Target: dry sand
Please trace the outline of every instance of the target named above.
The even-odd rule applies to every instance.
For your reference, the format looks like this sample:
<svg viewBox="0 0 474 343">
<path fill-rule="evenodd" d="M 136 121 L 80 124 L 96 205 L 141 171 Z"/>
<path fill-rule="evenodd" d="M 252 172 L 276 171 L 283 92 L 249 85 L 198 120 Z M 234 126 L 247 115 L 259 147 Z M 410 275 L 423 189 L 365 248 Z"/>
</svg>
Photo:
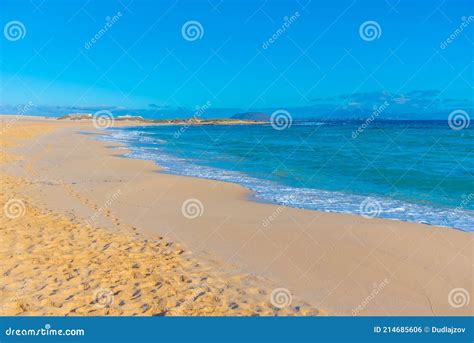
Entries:
<svg viewBox="0 0 474 343">
<path fill-rule="evenodd" d="M 2 156 L 2 172 L 11 176 L 2 180 L 2 200 L 5 204 L 11 198 L 25 199 L 25 214 L 14 220 L 2 217 L 2 253 L 15 242 L 15 253 L 2 257 L 1 272 L 8 274 L 1 288 L 8 300 L 5 307 L 10 314 L 67 314 L 102 313 L 125 314 L 179 313 L 188 306 L 193 307 L 187 314 L 316 314 L 316 310 L 333 315 L 473 315 L 472 303 L 458 307 L 452 296 L 459 288 L 473 295 L 473 234 L 452 229 L 383 219 L 368 219 L 358 216 L 296 209 L 248 201 L 249 192 L 238 185 L 158 173 L 159 168 L 153 162 L 127 159 L 118 155 L 127 151 L 110 149 L 117 144 L 95 141 L 80 131 L 97 132 L 88 122 L 60 122 L 44 119 L 42 123 L 26 123 L 23 119 L 3 130 L 2 145 L 24 137 L 18 128 L 25 128 L 36 133 L 16 148 L 8 148 L 8 152 L 24 158 L 18 162 L 9 160 L 12 155 Z M 270 303 L 271 291 L 282 287 L 293 294 L 292 304 L 278 311 Z M 191 198 L 196 205 L 200 216 L 190 219 L 183 215 L 182 206 Z M 108 306 L 102 307 L 90 302 L 98 290 L 107 293 L 99 299 Z M 195 299 L 203 278 L 207 293 Z M 15 293 L 18 289 L 28 305 L 22 305 Z M 115 294 L 113 303 L 109 306 L 110 291 Z M 89 288 L 84 290 L 84 277 Z M 138 287 L 139 297 L 134 297 Z"/>
<path fill-rule="evenodd" d="M 198 261 L 178 245 L 155 235 L 145 238 L 137 232 L 135 228 L 127 227 L 108 230 L 86 224 L 84 220 L 75 219 L 40 206 L 26 194 L 39 191 L 29 161 L 5 151 L 16 143 L 30 145 L 36 136 L 50 132 L 57 125 L 51 124 L 21 122 L 3 130 L 0 140 L 2 151 L 0 162 L 2 168 L 0 202 L 3 208 L 0 224 L 0 315 L 316 315 L 321 313 L 307 304 L 297 301 L 281 309 L 272 305 L 271 292 L 274 287 L 265 279 L 221 271 L 216 272 L 217 268 Z M 19 163 L 32 178 L 14 177 L 5 173 L 8 164 Z M 97 210 L 89 200 L 80 196 L 68 184 L 60 184 L 61 191 L 77 198 L 93 211 Z M 120 221 L 114 217 L 114 224 L 119 227 Z M 109 212 L 103 215 L 112 219 Z"/>
</svg>

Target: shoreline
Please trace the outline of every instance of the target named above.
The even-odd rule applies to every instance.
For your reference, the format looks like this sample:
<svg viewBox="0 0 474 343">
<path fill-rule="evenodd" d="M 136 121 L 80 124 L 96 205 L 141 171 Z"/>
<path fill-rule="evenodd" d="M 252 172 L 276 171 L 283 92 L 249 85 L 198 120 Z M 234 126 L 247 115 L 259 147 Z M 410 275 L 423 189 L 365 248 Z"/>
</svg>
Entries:
<svg viewBox="0 0 474 343">
<path fill-rule="evenodd" d="M 324 213 L 330 213 L 354 216 L 358 218 L 363 217 L 362 215 L 347 211 L 348 212 L 338 211 L 323 211 L 315 209 L 285 205 L 265 199 L 261 199 L 257 197 L 254 190 L 240 183 L 232 181 L 224 181 L 219 179 L 185 175 L 165 170 L 159 163 L 151 159 L 127 156 L 133 150 L 125 143 L 113 140 L 103 139 L 94 141 L 96 141 L 115 144 L 115 146 L 109 145 L 106 147 L 114 152 L 116 148 L 127 151 L 112 155 L 120 158 L 141 161 L 149 161 L 154 163 L 156 167 L 156 173 L 165 175 L 182 177 L 195 179 L 198 180 L 208 180 L 217 182 L 221 182 L 225 184 L 230 184 L 241 187 L 249 194 L 244 195 L 244 200 L 261 204 L 279 207 L 286 207 L 301 210 L 314 211 Z M 467 233 L 471 233 L 473 232 L 465 229 L 448 226 L 432 224 L 424 222 L 418 222 L 396 218 L 376 217 L 366 219 L 378 219 L 399 222 L 410 223 L 420 225 L 425 225 L 431 227 L 442 229 L 456 230 Z M 89 132 L 85 131 L 79 133 L 81 134 L 98 136 L 99 137 L 106 137 L 110 135 L 101 132 Z M 124 127 L 129 128 L 129 125 Z"/>
<path fill-rule="evenodd" d="M 130 186 L 121 189 L 126 202 L 120 196 L 108 209 L 123 220 L 137 226 L 143 233 L 164 234 L 190 248 L 194 255 L 234 266 L 236 270 L 267 278 L 286 288 L 299 297 L 336 315 L 350 315 L 383 283 L 379 293 L 356 315 L 459 315 L 471 313 L 472 309 L 452 309 L 446 299 L 450 289 L 457 287 L 472 289 L 472 277 L 466 273 L 472 260 L 469 256 L 473 238 L 466 232 L 428 225 L 379 219 L 368 219 L 348 214 L 321 212 L 255 202 L 247 199 L 250 191 L 236 184 L 155 172 L 159 168 L 154 162 L 117 157 L 105 142 L 91 141 L 84 135 L 81 139 L 76 131 L 93 129 L 77 122 L 40 139 L 41 146 L 49 146 L 48 152 L 42 155 L 31 146 L 22 152 L 28 160 L 35 161 L 34 169 L 40 177 L 52 173 L 54 179 L 65 178 L 64 182 L 76 182 L 70 186 L 87 199 L 105 199 L 111 188 L 128 181 Z M 65 214 L 72 208 L 79 219 L 91 214 L 63 195 L 53 186 L 45 186 L 41 196 L 46 207 Z M 180 207 L 187 198 L 198 198 L 204 205 L 204 214 L 194 219 L 183 218 Z M 64 154 L 64 150 L 78 145 L 63 164 L 52 168 Z M 276 218 L 268 228 L 262 227 L 261 221 L 276 213 Z M 148 211 L 135 220 L 130 212 L 149 207 Z M 157 207 L 153 203 L 155 192 L 163 192 L 167 198 L 156 200 Z M 112 227 L 103 217 L 96 224 Z M 94 176 L 86 173 L 95 165 Z M 99 167 L 99 161 L 104 161 L 108 168 Z"/>
<path fill-rule="evenodd" d="M 161 173 L 178 176 L 217 181 L 239 185 L 250 192 L 247 200 L 260 203 L 328 213 L 336 213 L 348 215 L 364 216 L 362 205 L 368 201 L 367 207 L 374 206 L 378 208 L 375 214 L 370 213 L 365 217 L 384 219 L 451 229 L 472 233 L 474 229 L 469 226 L 467 219 L 474 219 L 467 209 L 457 214 L 457 208 L 453 209 L 446 206 L 438 206 L 418 203 L 408 200 L 394 199 L 377 194 L 366 195 L 334 190 L 328 190 L 312 188 L 301 188 L 279 183 L 270 179 L 258 178 L 233 169 L 222 169 L 205 165 L 201 166 L 195 165 L 188 161 L 182 163 L 187 167 L 183 173 L 182 168 L 177 168 L 170 162 L 148 156 L 145 151 L 145 157 L 140 156 L 143 152 L 133 144 L 137 141 L 129 140 L 121 135 L 117 138 L 114 132 L 101 131 L 93 134 L 98 140 L 116 144 L 121 144 L 127 148 L 127 152 L 120 155 L 124 158 L 151 161 L 156 164 Z M 337 199 L 351 199 L 342 206 L 338 203 L 336 207 L 330 208 L 320 207 L 322 203 L 305 203 L 305 199 L 294 199 L 287 202 L 279 201 L 275 194 L 284 195 L 284 198 L 293 196 L 290 192 L 300 192 L 310 193 L 316 197 L 331 202 Z M 181 158 L 177 157 L 171 153 L 161 151 L 156 155 L 167 156 L 181 164 Z M 389 210 L 394 207 L 400 207 L 406 209 L 400 213 L 393 213 Z M 131 133 L 139 131 L 140 125 L 136 126 L 126 126 L 125 129 L 137 129 Z M 263 183 L 267 189 L 273 189 L 271 196 L 268 192 L 262 192 Z M 222 172 L 234 173 L 234 176 L 220 176 Z M 203 168 L 209 170 L 204 175 L 197 170 Z M 413 216 L 414 209 L 418 211 L 424 215 Z M 411 217 L 403 216 L 403 212 L 410 212 Z M 457 215 L 457 220 L 453 219 Z"/>
<path fill-rule="evenodd" d="M 157 170 L 156 172 L 160 174 L 170 175 L 196 179 L 201 180 L 208 180 L 226 183 L 236 185 L 242 187 L 250 193 L 245 198 L 245 200 L 252 202 L 280 207 L 287 207 L 297 209 L 321 212 L 326 213 L 333 213 L 359 217 L 363 217 L 362 215 L 347 211 L 340 211 L 332 210 L 324 211 L 313 209 L 288 205 L 283 204 L 269 200 L 258 198 L 252 189 L 240 183 L 232 181 L 223 181 L 219 179 L 184 175 L 177 173 L 164 170 L 160 164 L 150 159 L 144 159 L 136 157 L 127 156 L 131 149 L 124 143 L 117 142 L 112 140 L 101 140 L 104 142 L 119 144 L 121 145 L 107 147 L 111 149 L 118 148 L 122 150 L 128 150 L 128 152 L 115 154 L 115 156 L 126 159 L 131 159 L 145 161 L 150 161 L 156 164 Z M 411 221 L 407 219 L 403 219 L 383 217 L 376 217 L 383 220 L 417 224 L 443 229 L 455 230 L 468 233 L 472 233 L 474 232 L 460 228 L 449 226 L 433 224 L 422 222 Z M 102 135 L 99 133 L 86 133 L 84 134 L 97 135 Z"/>
</svg>

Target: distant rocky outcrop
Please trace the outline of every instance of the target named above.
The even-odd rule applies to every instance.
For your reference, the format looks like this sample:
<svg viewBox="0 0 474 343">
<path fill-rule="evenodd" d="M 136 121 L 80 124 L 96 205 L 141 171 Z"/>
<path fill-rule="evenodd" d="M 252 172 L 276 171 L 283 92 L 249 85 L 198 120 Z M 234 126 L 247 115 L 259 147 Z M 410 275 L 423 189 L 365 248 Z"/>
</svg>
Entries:
<svg viewBox="0 0 474 343">
<path fill-rule="evenodd" d="M 230 118 L 233 119 L 244 120 L 259 121 L 263 121 L 267 122 L 270 120 L 270 116 L 268 114 L 261 112 L 244 112 L 246 113 L 241 113 L 235 114 Z"/>
<path fill-rule="evenodd" d="M 262 120 L 230 118 L 225 118 L 205 119 L 192 117 L 186 119 L 182 118 L 168 119 L 145 119 L 141 116 L 126 115 L 122 115 L 113 118 L 114 121 L 119 122 L 137 122 L 145 124 L 156 125 L 229 125 L 252 124 L 265 124 L 268 120 Z M 89 120 L 94 118 L 94 115 L 86 113 L 71 113 L 56 119 L 61 120 Z"/>
<path fill-rule="evenodd" d="M 92 114 L 88 113 L 72 113 L 68 114 L 58 118 L 59 120 L 68 119 L 73 120 L 90 119 L 92 118 Z"/>
<path fill-rule="evenodd" d="M 141 121 L 142 121 L 146 120 L 141 116 L 123 115 L 116 117 L 115 119 L 120 121 L 121 120 Z"/>
</svg>

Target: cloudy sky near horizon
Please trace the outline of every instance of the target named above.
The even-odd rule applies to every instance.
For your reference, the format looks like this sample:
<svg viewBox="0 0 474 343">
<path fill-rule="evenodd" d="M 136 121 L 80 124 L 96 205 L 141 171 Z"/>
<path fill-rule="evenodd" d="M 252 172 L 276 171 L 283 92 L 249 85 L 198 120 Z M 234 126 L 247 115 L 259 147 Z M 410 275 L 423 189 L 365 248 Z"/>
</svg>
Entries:
<svg viewBox="0 0 474 343">
<path fill-rule="evenodd" d="M 388 101 L 391 116 L 414 114 L 418 118 L 440 117 L 443 110 L 453 108 L 472 109 L 474 7 L 470 1 L 387 0 L 374 2 L 366 0 L 308 1 L 167 0 L 158 2 L 145 0 L 89 1 L 30 0 L 0 0 L 0 19 L 4 29 L 0 47 L 0 107 L 13 112 L 21 104 L 32 103 L 31 112 L 49 114 L 57 110 L 110 108 L 119 112 L 185 114 L 209 102 L 213 105 L 208 116 L 221 116 L 228 112 L 289 109 L 297 116 L 310 116 L 316 112 L 337 116 L 356 116 Z"/>
</svg>

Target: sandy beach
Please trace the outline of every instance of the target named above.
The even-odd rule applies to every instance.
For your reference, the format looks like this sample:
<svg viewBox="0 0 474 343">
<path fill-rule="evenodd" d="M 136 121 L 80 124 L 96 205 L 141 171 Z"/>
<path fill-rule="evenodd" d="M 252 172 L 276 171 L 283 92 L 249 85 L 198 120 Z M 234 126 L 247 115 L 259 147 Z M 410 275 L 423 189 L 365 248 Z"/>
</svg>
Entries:
<svg viewBox="0 0 474 343">
<path fill-rule="evenodd" d="M 4 211 L 0 219 L 0 270 L 3 280 L 0 290 L 0 315 L 9 315 L 392 315 L 474 315 L 472 304 L 458 308 L 450 303 L 450 292 L 461 287 L 473 295 L 473 235 L 459 230 L 399 221 L 298 209 L 250 201 L 250 191 L 236 184 L 165 174 L 154 162 L 124 158 L 125 148 L 115 143 L 93 140 L 94 135 L 105 133 L 94 128 L 90 121 L 64 121 L 26 117 L 2 116 L 1 199 Z"/>
</svg>

